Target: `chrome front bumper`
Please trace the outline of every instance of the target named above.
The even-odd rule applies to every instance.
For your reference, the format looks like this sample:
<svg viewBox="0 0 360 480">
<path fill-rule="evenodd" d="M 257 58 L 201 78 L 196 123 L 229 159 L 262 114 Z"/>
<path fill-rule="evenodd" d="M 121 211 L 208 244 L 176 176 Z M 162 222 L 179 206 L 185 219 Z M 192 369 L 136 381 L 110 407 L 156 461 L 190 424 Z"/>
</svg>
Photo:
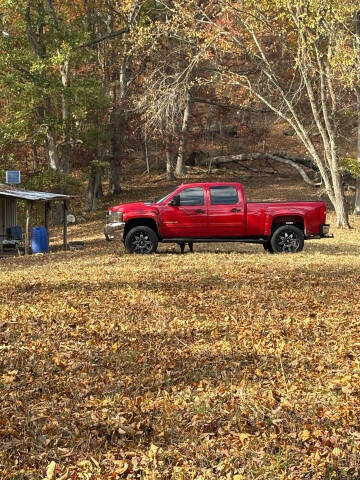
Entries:
<svg viewBox="0 0 360 480">
<path fill-rule="evenodd" d="M 126 222 L 110 222 L 109 224 L 108 222 L 104 228 L 104 234 L 107 241 L 110 241 L 114 239 L 115 235 L 119 233 L 124 231 L 125 223 Z"/>
</svg>

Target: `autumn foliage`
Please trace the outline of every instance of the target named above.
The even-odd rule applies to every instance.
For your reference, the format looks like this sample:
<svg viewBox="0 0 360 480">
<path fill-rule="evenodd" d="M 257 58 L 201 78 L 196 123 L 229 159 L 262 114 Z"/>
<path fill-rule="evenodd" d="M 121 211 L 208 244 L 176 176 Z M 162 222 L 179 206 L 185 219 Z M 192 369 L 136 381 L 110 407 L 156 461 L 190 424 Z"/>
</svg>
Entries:
<svg viewBox="0 0 360 480">
<path fill-rule="evenodd" d="M 94 220 L 70 229 L 71 238 L 85 238 L 86 250 L 4 260 L 0 264 L 1 303 L 0 312 L 0 468 L 2 480 L 159 479 L 185 480 L 226 479 L 233 480 L 272 479 L 359 479 L 360 414 L 359 273 L 359 222 L 353 218 L 356 227 L 348 233 L 335 228 L 335 240 L 308 242 L 303 253 L 291 256 L 265 254 L 259 245 L 195 245 L 195 254 L 178 255 L 178 246 L 161 246 L 158 254 L 147 256 L 126 255 L 120 243 L 106 244 L 102 237 L 102 220 Z M 246 187 L 252 199 L 286 197 L 288 180 L 262 180 L 272 186 L 267 192 L 250 181 Z M 144 185 L 123 195 L 122 200 L 149 197 L 172 188 L 164 184 Z M 300 187 L 294 180 L 291 191 L 310 200 L 311 187 Z"/>
</svg>

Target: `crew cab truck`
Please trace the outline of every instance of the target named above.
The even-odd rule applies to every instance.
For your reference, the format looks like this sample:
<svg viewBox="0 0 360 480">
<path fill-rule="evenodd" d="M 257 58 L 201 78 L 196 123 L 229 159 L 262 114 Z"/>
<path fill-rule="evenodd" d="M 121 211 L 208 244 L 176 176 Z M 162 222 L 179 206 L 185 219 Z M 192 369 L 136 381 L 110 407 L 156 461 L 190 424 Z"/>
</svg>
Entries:
<svg viewBox="0 0 360 480">
<path fill-rule="evenodd" d="M 233 182 L 213 182 L 211 183 L 201 183 L 183 184 L 170 193 L 153 202 L 140 202 L 117 205 L 109 208 L 106 225 L 104 231 L 107 240 L 112 240 L 117 233 L 121 232 L 126 250 L 131 253 L 148 254 L 156 251 L 159 242 L 177 243 L 181 246 L 185 243 L 210 242 L 242 242 L 263 244 L 265 250 L 272 253 L 296 253 L 302 250 L 306 239 L 329 237 L 329 226 L 326 222 L 326 202 L 247 202 L 242 184 Z"/>
</svg>

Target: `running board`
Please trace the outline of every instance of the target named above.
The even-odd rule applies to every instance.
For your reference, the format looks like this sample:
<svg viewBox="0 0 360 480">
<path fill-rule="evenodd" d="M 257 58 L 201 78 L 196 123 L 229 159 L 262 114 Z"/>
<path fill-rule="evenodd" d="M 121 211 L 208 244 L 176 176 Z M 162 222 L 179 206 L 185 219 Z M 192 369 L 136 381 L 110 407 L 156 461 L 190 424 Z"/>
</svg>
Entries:
<svg viewBox="0 0 360 480">
<path fill-rule="evenodd" d="M 206 238 L 200 238 L 188 237 L 184 238 L 179 237 L 175 238 L 167 238 L 159 240 L 163 243 L 212 243 L 235 242 L 249 243 L 260 244 L 265 244 L 268 240 L 264 238 L 246 238 L 242 237 L 240 238 L 234 237 L 228 237 Z"/>
</svg>

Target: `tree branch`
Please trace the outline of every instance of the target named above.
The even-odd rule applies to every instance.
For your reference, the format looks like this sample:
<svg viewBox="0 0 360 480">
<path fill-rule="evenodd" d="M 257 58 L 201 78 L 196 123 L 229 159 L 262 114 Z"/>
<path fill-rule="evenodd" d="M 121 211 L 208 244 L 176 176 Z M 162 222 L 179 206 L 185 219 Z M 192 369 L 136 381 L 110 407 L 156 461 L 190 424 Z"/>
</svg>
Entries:
<svg viewBox="0 0 360 480">
<path fill-rule="evenodd" d="M 103 41 L 122 35 L 129 32 L 128 26 L 124 28 L 107 34 L 97 38 L 84 44 L 78 46 L 73 49 L 75 50 L 79 50 L 77 49 L 89 47 L 97 44 Z"/>
<path fill-rule="evenodd" d="M 240 163 L 244 161 L 255 160 L 273 160 L 285 164 L 289 165 L 297 170 L 297 171 L 306 183 L 312 186 L 317 187 L 321 186 L 321 182 L 315 182 L 311 180 L 303 168 L 294 161 L 287 158 L 279 157 L 278 155 L 267 153 L 249 153 L 247 154 L 243 154 L 224 156 L 219 156 L 210 158 L 209 161 L 210 169 L 212 165 L 218 165 L 230 163 Z"/>
<path fill-rule="evenodd" d="M 196 103 L 207 104 L 221 107 L 222 108 L 226 108 L 243 111 L 257 113 L 270 113 L 271 109 L 253 109 L 236 105 L 220 103 L 215 100 L 208 99 L 202 98 L 195 98 L 191 100 L 192 103 Z"/>
</svg>

